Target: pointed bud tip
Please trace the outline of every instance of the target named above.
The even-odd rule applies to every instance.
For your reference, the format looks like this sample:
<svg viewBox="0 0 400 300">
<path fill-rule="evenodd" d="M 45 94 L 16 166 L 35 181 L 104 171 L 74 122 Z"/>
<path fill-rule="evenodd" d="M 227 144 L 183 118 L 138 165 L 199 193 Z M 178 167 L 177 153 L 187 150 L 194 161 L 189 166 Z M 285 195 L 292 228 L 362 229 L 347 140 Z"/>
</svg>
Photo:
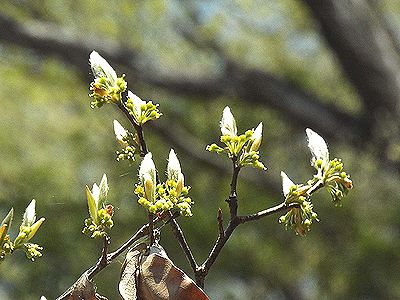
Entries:
<svg viewBox="0 0 400 300">
<path fill-rule="evenodd" d="M 314 164 L 316 160 L 322 159 L 322 166 L 328 163 L 329 161 L 329 154 L 328 147 L 325 141 L 322 136 L 321 136 L 310 128 L 306 128 L 306 132 L 308 141 L 308 146 L 313 156 L 313 160 L 312 163 Z"/>
<path fill-rule="evenodd" d="M 167 175 L 168 179 L 171 179 L 177 181 L 179 176 L 180 173 L 181 175 L 181 168 L 179 160 L 174 150 L 172 149 L 171 148 L 169 155 L 167 169 Z"/>
<path fill-rule="evenodd" d="M 128 90 L 128 99 L 129 97 L 132 101 L 133 100 L 134 103 L 138 103 L 140 104 L 144 102 L 141 98 L 132 92 L 133 91 Z"/>
<path fill-rule="evenodd" d="M 235 136 L 236 136 L 237 132 L 236 122 L 234 117 L 231 111 L 229 106 L 226 106 L 223 111 L 222 118 L 220 122 L 220 126 L 222 135 Z"/>
<path fill-rule="evenodd" d="M 287 175 L 285 172 L 281 171 L 282 185 L 282 190 L 285 197 L 289 194 L 290 190 L 290 188 L 294 185 L 295 185 L 292 181 Z"/>
<path fill-rule="evenodd" d="M 106 183 L 107 181 L 107 175 L 104 173 L 102 177 L 101 182 L 104 180 Z"/>
</svg>

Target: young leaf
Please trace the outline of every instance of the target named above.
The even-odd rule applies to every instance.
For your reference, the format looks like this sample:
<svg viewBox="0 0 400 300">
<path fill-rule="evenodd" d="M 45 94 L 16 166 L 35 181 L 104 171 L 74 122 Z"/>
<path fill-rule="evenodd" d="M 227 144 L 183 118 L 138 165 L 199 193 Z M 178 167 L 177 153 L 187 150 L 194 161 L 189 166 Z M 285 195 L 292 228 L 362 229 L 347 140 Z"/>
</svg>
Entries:
<svg viewBox="0 0 400 300">
<path fill-rule="evenodd" d="M 23 216 L 22 226 L 30 227 L 35 221 L 36 219 L 35 204 L 35 200 L 33 199 L 27 207 Z"/>
<path fill-rule="evenodd" d="M 12 207 L 9 212 L 3 220 L 0 226 L 0 247 L 2 246 L 4 239 L 7 234 L 10 227 L 11 227 L 13 216 L 14 210 Z"/>
<path fill-rule="evenodd" d="M 99 210 L 102 206 L 102 205 L 105 201 L 107 197 L 109 188 L 107 180 L 107 178 L 106 174 L 104 174 L 101 180 L 99 188 L 98 208 Z"/>
<path fill-rule="evenodd" d="M 0 249 L 2 248 L 4 239 L 6 237 L 7 233 L 7 228 L 8 228 L 7 224 L 5 224 L 0 227 Z"/>
<path fill-rule="evenodd" d="M 86 186 L 86 193 L 88 205 L 90 217 L 96 225 L 98 223 L 98 219 L 97 212 L 98 211 L 97 202 L 93 195 L 88 186 Z"/>
<path fill-rule="evenodd" d="M 13 217 L 14 210 L 12 207 L 9 212 L 3 220 L 1 224 L 1 226 L 5 224 L 10 228 L 11 226 L 12 221 Z"/>
<path fill-rule="evenodd" d="M 32 239 L 34 235 L 35 235 L 37 231 L 45 220 L 45 218 L 42 218 L 40 219 L 31 226 L 31 230 L 27 237 L 26 242 L 27 242 L 31 239 Z"/>
</svg>

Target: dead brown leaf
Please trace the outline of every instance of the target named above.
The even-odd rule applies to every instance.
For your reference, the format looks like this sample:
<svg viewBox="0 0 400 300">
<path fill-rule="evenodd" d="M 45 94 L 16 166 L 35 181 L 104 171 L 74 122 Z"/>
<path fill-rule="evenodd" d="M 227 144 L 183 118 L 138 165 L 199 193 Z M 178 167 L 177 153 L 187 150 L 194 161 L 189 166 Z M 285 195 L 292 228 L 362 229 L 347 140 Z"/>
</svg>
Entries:
<svg viewBox="0 0 400 300">
<path fill-rule="evenodd" d="M 159 246 L 151 247 L 150 254 L 143 257 L 140 266 L 138 293 L 138 299 L 149 300 L 166 300 L 170 299 L 179 300 L 209 300 L 206 294 L 197 286 L 195 282 L 186 275 L 183 271 L 176 267 L 168 257 L 165 251 Z"/>
</svg>

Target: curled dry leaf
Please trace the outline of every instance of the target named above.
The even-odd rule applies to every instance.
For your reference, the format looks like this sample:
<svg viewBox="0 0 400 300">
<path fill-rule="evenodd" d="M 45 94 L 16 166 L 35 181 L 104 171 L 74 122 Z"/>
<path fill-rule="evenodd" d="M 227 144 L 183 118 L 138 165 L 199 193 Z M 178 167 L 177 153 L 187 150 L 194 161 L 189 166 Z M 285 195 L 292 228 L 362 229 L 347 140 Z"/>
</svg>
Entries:
<svg viewBox="0 0 400 300">
<path fill-rule="evenodd" d="M 149 255 L 143 255 L 141 251 L 136 248 L 134 248 L 128 252 L 122 269 L 121 278 L 119 285 L 119 290 L 121 295 L 124 300 L 167 300 L 171 299 L 176 300 L 210 300 L 203 291 L 181 270 L 174 265 L 165 252 L 162 247 L 157 245 L 150 247 Z"/>
<path fill-rule="evenodd" d="M 107 298 L 99 295 L 96 292 L 94 284 L 89 280 L 86 272 L 81 275 L 81 276 L 64 294 L 60 296 L 57 300 L 107 300 Z"/>
<path fill-rule="evenodd" d="M 181 270 L 174 265 L 165 252 L 160 246 L 153 246 L 150 250 L 150 255 L 142 257 L 140 265 L 138 292 L 139 299 L 150 300 L 166 300 L 170 299 L 181 300 L 207 300 L 209 299 L 206 294 L 202 291 L 200 287 Z"/>
<path fill-rule="evenodd" d="M 133 249 L 127 253 L 125 261 L 122 267 L 120 280 L 119 287 L 119 292 L 123 300 L 137 300 L 137 283 L 139 272 L 139 263 L 141 252 L 137 250 Z"/>
</svg>

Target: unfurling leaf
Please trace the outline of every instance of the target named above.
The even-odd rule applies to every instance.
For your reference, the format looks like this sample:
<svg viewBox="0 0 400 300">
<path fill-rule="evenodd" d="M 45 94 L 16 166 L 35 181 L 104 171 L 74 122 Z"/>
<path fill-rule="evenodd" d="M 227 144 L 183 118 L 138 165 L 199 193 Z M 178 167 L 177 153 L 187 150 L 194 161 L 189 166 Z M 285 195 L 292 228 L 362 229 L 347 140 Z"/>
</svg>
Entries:
<svg viewBox="0 0 400 300">
<path fill-rule="evenodd" d="M 181 300 L 207 300 L 209 299 L 199 286 L 181 270 L 174 265 L 165 252 L 160 246 L 153 246 L 150 250 L 150 255 L 142 258 L 140 268 L 138 287 L 138 298 L 146 300 L 166 300 L 170 299 Z"/>
</svg>

